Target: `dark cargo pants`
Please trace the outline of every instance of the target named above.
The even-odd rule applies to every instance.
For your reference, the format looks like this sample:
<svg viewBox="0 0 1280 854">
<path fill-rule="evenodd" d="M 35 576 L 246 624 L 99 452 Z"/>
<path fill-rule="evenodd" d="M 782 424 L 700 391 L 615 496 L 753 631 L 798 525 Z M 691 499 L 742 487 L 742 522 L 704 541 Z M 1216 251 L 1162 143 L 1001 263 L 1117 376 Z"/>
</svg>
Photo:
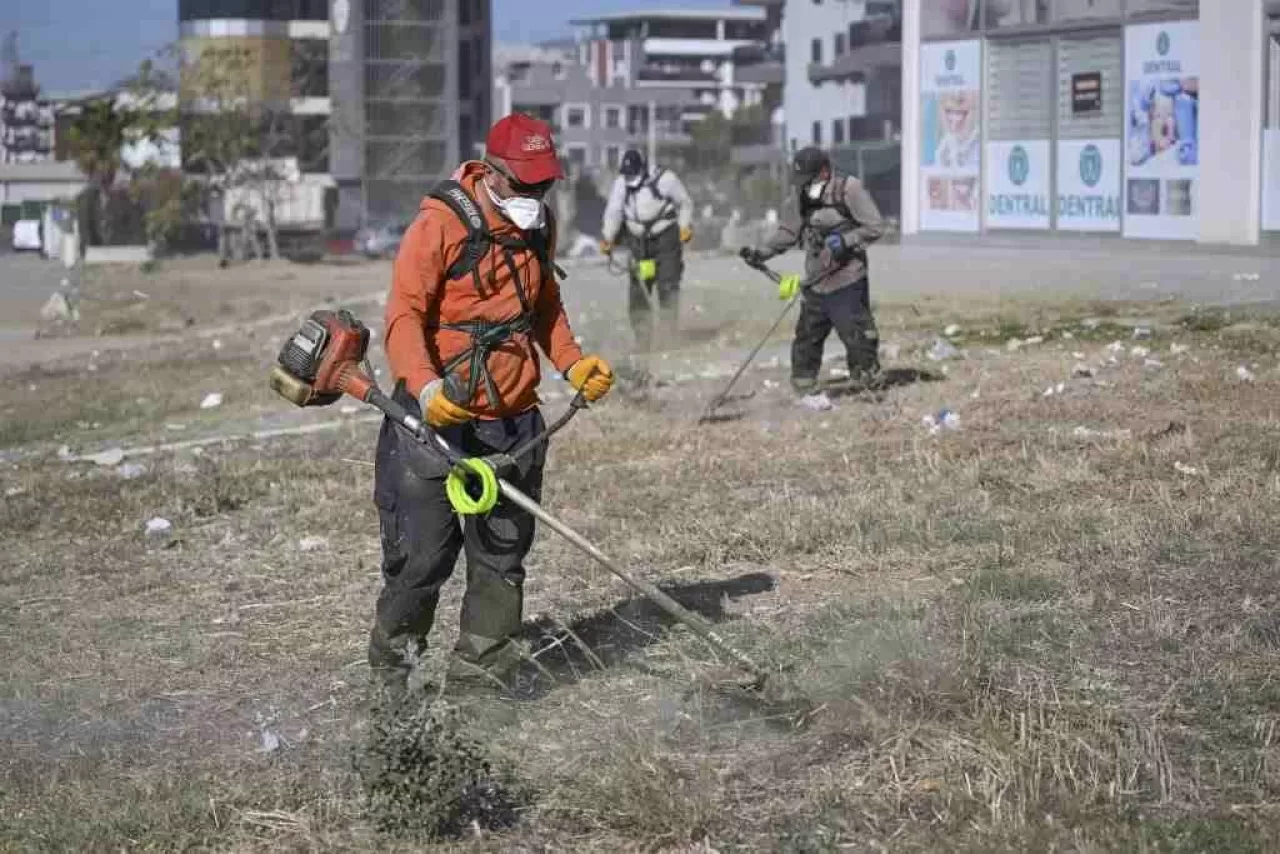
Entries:
<svg viewBox="0 0 1280 854">
<path fill-rule="evenodd" d="M 501 499 L 489 515 L 459 518 L 447 500 L 444 482 L 449 468 L 440 456 L 415 449 L 416 442 L 385 420 L 379 436 L 375 467 L 375 498 L 380 520 L 383 586 L 378 598 L 368 654 L 371 667 L 386 677 L 407 677 L 410 667 L 405 651 L 411 642 L 423 649 L 434 621 L 441 588 L 451 575 L 460 552 L 465 552 L 466 582 L 455 654 L 464 661 L 497 672 L 510 662 L 510 637 L 521 628 L 525 558 L 533 541 L 535 524 L 531 516 Z M 545 422 L 536 408 L 513 418 L 477 421 L 439 432 L 455 447 L 472 456 L 508 452 L 542 431 Z M 540 500 L 545 444 L 521 459 L 506 479 L 535 500 Z M 399 383 L 393 397 L 417 416 L 420 406 Z"/>
<path fill-rule="evenodd" d="M 825 342 L 833 328 L 845 347 L 849 373 L 854 381 L 867 381 L 879 372 L 878 347 L 878 332 L 871 312 L 868 281 L 866 277 L 831 293 L 804 292 L 792 346 L 792 385 L 798 391 L 806 393 L 817 388 Z"/>
<path fill-rule="evenodd" d="M 627 236 L 633 256 L 629 293 L 629 316 L 635 339 L 637 353 L 644 355 L 652 352 L 655 344 L 653 330 L 653 310 L 655 302 L 658 310 L 659 346 L 664 346 L 677 334 L 679 317 L 679 290 L 684 268 L 683 247 L 679 238 L 679 227 L 674 224 L 656 236 L 648 239 Z M 643 283 L 637 278 L 634 261 L 650 258 L 656 262 L 656 278 Z"/>
</svg>

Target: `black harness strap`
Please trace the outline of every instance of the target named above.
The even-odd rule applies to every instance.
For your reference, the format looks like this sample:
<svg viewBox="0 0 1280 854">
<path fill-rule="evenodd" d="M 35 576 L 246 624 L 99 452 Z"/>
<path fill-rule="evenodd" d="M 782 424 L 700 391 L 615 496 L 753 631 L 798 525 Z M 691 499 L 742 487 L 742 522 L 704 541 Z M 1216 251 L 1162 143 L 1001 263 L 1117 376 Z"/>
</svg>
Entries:
<svg viewBox="0 0 1280 854">
<path fill-rule="evenodd" d="M 658 183 L 665 172 L 665 168 L 659 168 L 652 176 L 648 177 L 638 185 L 634 187 L 627 186 L 625 192 L 623 210 L 625 217 L 627 205 L 631 203 L 638 192 L 642 189 L 648 188 L 655 198 L 664 203 L 656 215 L 648 220 L 639 218 L 637 204 L 635 222 L 639 223 L 644 230 L 645 251 L 646 255 L 648 251 L 648 242 L 653 236 L 653 229 L 659 222 L 674 220 L 673 200 L 661 192 L 658 187 Z"/>
<path fill-rule="evenodd" d="M 478 266 L 496 245 L 501 250 L 503 261 L 511 277 L 521 308 L 521 314 L 503 321 L 471 321 L 439 324 L 438 328 L 467 333 L 471 339 L 471 347 L 446 363 L 442 368 L 446 376 L 466 364 L 467 380 L 467 403 L 473 400 L 482 381 L 490 404 L 497 405 L 499 401 L 497 388 L 487 364 L 488 356 L 507 341 L 518 335 L 525 337 L 525 345 L 536 359 L 529 336 L 535 327 L 536 315 L 520 275 L 515 252 L 532 252 L 537 260 L 543 277 L 566 276 L 559 267 L 550 261 L 550 235 L 554 227 L 553 214 L 547 209 L 548 224 L 525 240 L 491 233 L 477 203 L 457 181 L 446 180 L 437 185 L 428 196 L 447 205 L 467 228 L 468 234 L 462 255 L 445 273 L 450 281 L 463 278 L 470 272 L 478 293 L 484 293 Z"/>
</svg>

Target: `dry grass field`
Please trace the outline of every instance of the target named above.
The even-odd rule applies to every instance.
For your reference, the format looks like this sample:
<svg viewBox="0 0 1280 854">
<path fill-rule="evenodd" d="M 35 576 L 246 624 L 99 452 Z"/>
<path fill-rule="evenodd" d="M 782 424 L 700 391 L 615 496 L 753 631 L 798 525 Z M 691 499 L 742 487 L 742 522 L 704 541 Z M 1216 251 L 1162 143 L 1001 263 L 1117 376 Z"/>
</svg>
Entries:
<svg viewBox="0 0 1280 854">
<path fill-rule="evenodd" d="M 525 625 L 535 657 L 511 696 L 453 696 L 447 684 L 389 723 L 369 701 L 363 655 L 380 562 L 371 465 L 376 424 L 335 408 L 296 421 L 325 429 L 256 439 L 243 430 L 287 414 L 264 380 L 289 321 L 236 333 L 115 352 L 6 373 L 0 381 L 0 540 L 0 742 L 0 849 L 19 851 L 417 851 L 430 844 L 456 851 L 1258 851 L 1280 848 L 1280 688 L 1275 665 L 1280 644 L 1280 320 L 1258 312 L 1228 314 L 1177 303 L 1093 304 L 1065 299 L 934 299 L 878 304 L 887 361 L 906 381 L 873 398 L 836 397 L 833 411 L 805 412 L 785 396 L 785 367 L 750 370 L 732 419 L 700 426 L 696 417 L 722 380 L 696 378 L 664 386 L 646 403 L 614 397 L 581 416 L 553 443 L 545 506 L 639 575 L 663 586 L 774 673 L 760 697 L 731 689 L 732 665 L 545 529 L 530 558 Z M 220 434 L 242 438 L 127 457 L 136 470 L 66 460 L 57 454 Z M 760 334 L 777 308 L 712 322 L 698 352 L 733 367 L 721 345 Z M 439 686 L 455 627 L 460 578 L 449 585 L 422 675 Z M 370 800 L 361 769 L 390 757 L 419 769 L 393 799 Z M 280 314 L 279 303 L 251 293 L 226 312 L 241 320 Z M 924 354 L 948 324 L 964 358 L 934 363 Z M 921 419 L 949 407 L 959 426 L 930 431 Z M 168 537 L 143 533 L 152 516 L 171 520 Z M 224 393 L 222 407 L 199 409 L 210 391 Z"/>
</svg>

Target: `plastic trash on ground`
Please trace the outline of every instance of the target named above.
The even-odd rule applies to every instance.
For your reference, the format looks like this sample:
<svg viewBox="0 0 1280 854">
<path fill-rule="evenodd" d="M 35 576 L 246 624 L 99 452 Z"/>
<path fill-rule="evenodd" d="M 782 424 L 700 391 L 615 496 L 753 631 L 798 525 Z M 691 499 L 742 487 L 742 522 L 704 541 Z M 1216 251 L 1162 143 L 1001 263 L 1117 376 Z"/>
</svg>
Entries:
<svg viewBox="0 0 1280 854">
<path fill-rule="evenodd" d="M 932 346 L 926 354 L 929 359 L 933 361 L 938 362 L 960 358 L 961 354 L 959 350 L 948 341 L 943 338 L 936 338 Z"/>
<path fill-rule="evenodd" d="M 824 392 L 820 392 L 815 394 L 806 395 L 800 398 L 797 402 L 797 406 L 812 411 L 819 412 L 833 410 L 834 404 Z"/>
</svg>

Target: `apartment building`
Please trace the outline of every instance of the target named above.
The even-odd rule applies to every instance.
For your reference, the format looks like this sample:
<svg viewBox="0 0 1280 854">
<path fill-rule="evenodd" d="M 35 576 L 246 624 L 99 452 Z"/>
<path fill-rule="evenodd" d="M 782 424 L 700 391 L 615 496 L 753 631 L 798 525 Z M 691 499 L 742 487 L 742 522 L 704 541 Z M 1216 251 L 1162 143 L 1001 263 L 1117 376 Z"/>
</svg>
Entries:
<svg viewBox="0 0 1280 854">
<path fill-rule="evenodd" d="M 39 89 L 35 84 L 33 68 L 29 65 L 16 66 L 11 75 L 0 84 L 0 164 L 40 163 L 53 160 L 55 115 L 54 104 L 40 96 Z"/>
<path fill-rule="evenodd" d="M 559 45 L 503 48 L 495 58 L 495 98 L 498 117 L 520 112 L 536 116 L 553 125 L 562 155 L 569 164 L 585 170 L 616 170 L 627 147 L 647 149 L 651 142 L 657 147 L 688 142 L 686 115 L 697 111 L 700 103 L 689 88 L 632 86 L 624 77 L 602 73 L 599 45 L 570 43 Z"/>
<path fill-rule="evenodd" d="M 738 79 L 734 50 L 764 43 L 768 37 L 766 9 L 749 6 L 736 6 L 718 10 L 684 10 L 624 12 L 574 20 L 579 43 L 585 46 L 585 60 L 595 80 L 642 89 L 683 89 L 691 95 L 690 105 L 680 116 L 684 122 L 698 120 L 714 110 L 729 118 L 742 108 L 763 103 L 766 83 Z"/>
</svg>

